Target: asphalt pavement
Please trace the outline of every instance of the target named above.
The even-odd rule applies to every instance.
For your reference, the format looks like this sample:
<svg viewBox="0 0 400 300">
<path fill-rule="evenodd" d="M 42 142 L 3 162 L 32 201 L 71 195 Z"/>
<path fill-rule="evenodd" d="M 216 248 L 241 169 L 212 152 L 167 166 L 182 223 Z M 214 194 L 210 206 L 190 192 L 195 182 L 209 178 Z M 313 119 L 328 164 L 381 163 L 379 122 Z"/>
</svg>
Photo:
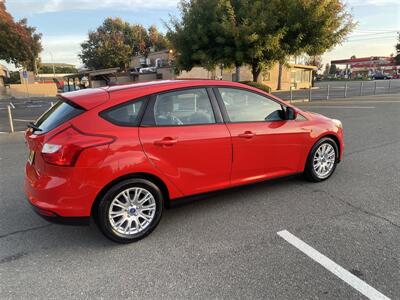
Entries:
<svg viewBox="0 0 400 300">
<path fill-rule="evenodd" d="M 40 98 L 16 99 L 4 99 L 0 100 L 0 132 L 10 132 L 10 126 L 8 112 L 8 106 L 10 106 L 13 120 L 14 130 L 17 131 L 22 131 L 26 129 L 26 125 L 30 122 L 34 121 L 54 103 L 57 101 L 57 97 L 42 97 Z"/>
<path fill-rule="evenodd" d="M 117 245 L 104 238 L 95 227 L 75 227 L 49 224 L 34 214 L 25 199 L 23 192 L 23 170 L 27 153 L 21 133 L 0 134 L 0 299 L 33 298 L 100 298 L 185 299 L 189 298 L 260 299 L 366 299 L 354 286 L 354 281 L 345 281 L 276 233 L 286 230 L 324 256 L 375 290 L 391 299 L 400 299 L 400 129 L 400 95 L 382 95 L 360 98 L 299 104 L 302 109 L 314 111 L 343 121 L 346 146 L 343 160 L 330 180 L 320 183 L 309 183 L 298 177 L 286 178 L 226 191 L 169 209 L 165 213 L 159 225 L 151 235 L 136 244 Z"/>
</svg>

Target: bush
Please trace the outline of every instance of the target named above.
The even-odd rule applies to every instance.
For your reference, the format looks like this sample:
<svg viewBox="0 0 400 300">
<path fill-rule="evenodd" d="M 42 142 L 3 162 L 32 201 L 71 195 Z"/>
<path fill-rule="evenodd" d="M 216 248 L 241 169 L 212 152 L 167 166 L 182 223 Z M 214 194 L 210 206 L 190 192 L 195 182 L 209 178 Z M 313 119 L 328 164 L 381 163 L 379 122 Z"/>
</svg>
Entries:
<svg viewBox="0 0 400 300">
<path fill-rule="evenodd" d="M 268 86 L 264 84 L 256 82 L 248 81 L 244 81 L 240 82 L 240 83 L 257 88 L 266 92 L 270 93 L 271 91 L 271 87 Z"/>
</svg>

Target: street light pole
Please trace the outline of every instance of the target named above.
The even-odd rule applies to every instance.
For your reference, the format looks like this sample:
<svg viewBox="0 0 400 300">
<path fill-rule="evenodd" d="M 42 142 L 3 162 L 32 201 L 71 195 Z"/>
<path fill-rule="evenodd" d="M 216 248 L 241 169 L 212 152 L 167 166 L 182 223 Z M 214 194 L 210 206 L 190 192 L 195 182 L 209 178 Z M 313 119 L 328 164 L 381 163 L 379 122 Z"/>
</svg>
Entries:
<svg viewBox="0 0 400 300">
<path fill-rule="evenodd" d="M 52 65 L 53 71 L 53 76 L 55 79 L 55 68 L 54 64 L 53 55 L 51 51 L 47 51 L 50 53 Z"/>
</svg>

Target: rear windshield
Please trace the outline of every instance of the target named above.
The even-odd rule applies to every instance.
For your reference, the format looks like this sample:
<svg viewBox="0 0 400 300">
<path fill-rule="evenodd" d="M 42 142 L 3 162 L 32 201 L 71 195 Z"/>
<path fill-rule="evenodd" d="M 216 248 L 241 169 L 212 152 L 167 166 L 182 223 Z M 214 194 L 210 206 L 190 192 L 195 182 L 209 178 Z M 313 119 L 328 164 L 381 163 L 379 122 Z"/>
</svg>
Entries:
<svg viewBox="0 0 400 300">
<path fill-rule="evenodd" d="M 69 120 L 82 113 L 85 110 L 71 102 L 64 100 L 60 100 L 49 109 L 36 121 L 35 125 L 41 130 L 36 133 L 40 133 L 39 134 L 48 132 Z"/>
</svg>

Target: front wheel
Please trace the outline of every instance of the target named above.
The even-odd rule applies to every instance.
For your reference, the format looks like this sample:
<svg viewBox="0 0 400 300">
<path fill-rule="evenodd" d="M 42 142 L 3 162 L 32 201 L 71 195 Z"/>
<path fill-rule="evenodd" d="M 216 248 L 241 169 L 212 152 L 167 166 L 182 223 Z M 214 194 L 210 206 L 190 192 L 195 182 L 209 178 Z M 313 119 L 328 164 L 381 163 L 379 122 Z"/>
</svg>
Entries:
<svg viewBox="0 0 400 300">
<path fill-rule="evenodd" d="M 339 152 L 338 147 L 335 141 L 330 138 L 323 138 L 315 144 L 311 150 L 307 160 L 304 173 L 306 178 L 311 181 L 318 182 L 325 180 L 331 176 L 335 170 L 337 163 L 338 156 Z"/>
<path fill-rule="evenodd" d="M 103 197 L 98 207 L 97 222 L 99 227 L 106 237 L 118 243 L 128 243 L 138 241 L 150 233 L 159 224 L 163 209 L 163 196 L 158 186 L 150 181 L 143 179 L 135 178 L 122 181 L 111 188 Z"/>
</svg>

